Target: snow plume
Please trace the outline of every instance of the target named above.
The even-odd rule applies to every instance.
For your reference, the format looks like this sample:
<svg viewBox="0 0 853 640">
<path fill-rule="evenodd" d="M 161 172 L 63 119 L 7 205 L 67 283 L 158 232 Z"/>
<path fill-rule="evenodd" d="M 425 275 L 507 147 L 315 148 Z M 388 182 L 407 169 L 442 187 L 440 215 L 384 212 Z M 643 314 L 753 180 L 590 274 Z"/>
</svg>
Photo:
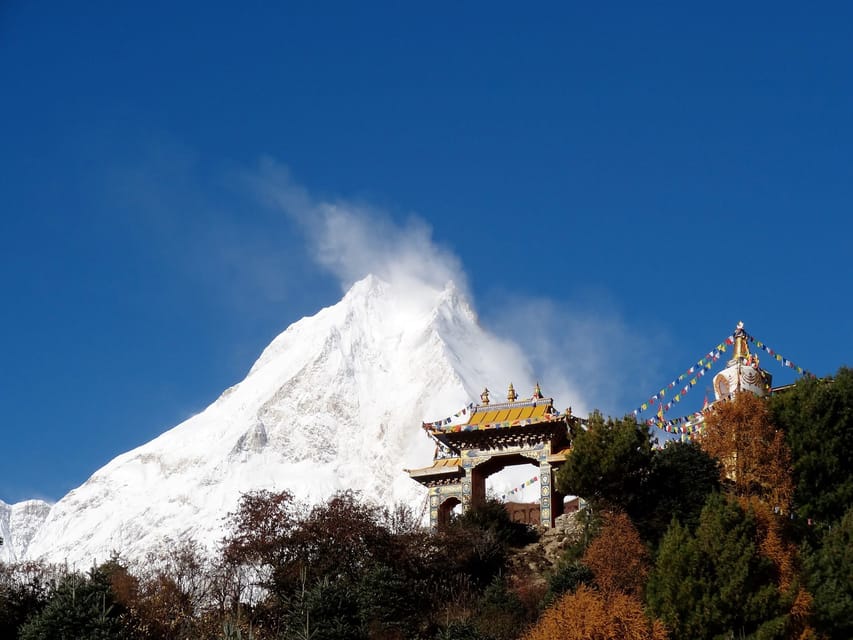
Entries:
<svg viewBox="0 0 853 640">
<path fill-rule="evenodd" d="M 636 393 L 657 383 L 659 363 L 653 347 L 660 337 L 647 335 L 632 327 L 614 304 L 601 296 L 594 296 L 584 300 L 562 301 L 504 293 L 501 297 L 506 312 L 493 319 L 495 329 L 500 335 L 510 336 L 519 343 L 527 354 L 535 371 L 548 383 L 547 393 L 558 399 L 568 398 L 576 415 L 585 415 L 593 409 L 599 409 L 607 415 L 618 416 L 634 407 L 638 400 Z"/>
<path fill-rule="evenodd" d="M 467 281 L 459 259 L 451 252 L 435 243 L 430 225 L 413 214 L 402 224 L 395 222 L 388 213 L 374 206 L 339 199 L 323 200 L 314 198 L 302 187 L 294 182 L 287 168 L 268 158 L 262 164 L 261 171 L 252 180 L 254 187 L 264 200 L 281 210 L 301 225 L 311 245 L 314 259 L 338 278 L 344 291 L 367 274 L 372 274 L 415 297 L 425 288 L 433 291 L 443 289 L 450 280 L 463 292 L 467 292 Z"/>
<path fill-rule="evenodd" d="M 267 204 L 282 211 L 301 226 L 309 242 L 311 255 L 317 263 L 337 277 L 343 290 L 348 291 L 352 284 L 371 273 L 394 288 L 397 312 L 412 318 L 435 309 L 438 296 L 458 296 L 464 301 L 463 306 L 476 318 L 466 276 L 460 259 L 450 250 L 435 242 L 430 225 L 416 215 L 409 215 L 404 222 L 395 221 L 388 212 L 372 205 L 338 198 L 321 200 L 294 181 L 288 168 L 271 159 L 265 159 L 257 173 L 250 178 L 251 186 Z M 494 399 L 500 399 L 509 382 L 513 382 L 522 397 L 531 394 L 538 375 L 526 353 L 517 340 L 486 331 L 478 353 L 471 353 L 471 345 L 458 343 L 453 338 L 455 332 L 452 327 L 445 327 L 443 334 L 456 367 L 464 372 L 463 379 L 477 381 L 481 387 L 467 389 L 471 400 L 476 400 L 484 385 L 495 391 Z M 551 385 L 549 377 L 546 387 L 550 395 L 569 390 L 569 384 Z M 443 318 L 439 322 L 455 322 L 454 318 Z M 559 396 L 577 398 L 578 393 Z"/>
</svg>

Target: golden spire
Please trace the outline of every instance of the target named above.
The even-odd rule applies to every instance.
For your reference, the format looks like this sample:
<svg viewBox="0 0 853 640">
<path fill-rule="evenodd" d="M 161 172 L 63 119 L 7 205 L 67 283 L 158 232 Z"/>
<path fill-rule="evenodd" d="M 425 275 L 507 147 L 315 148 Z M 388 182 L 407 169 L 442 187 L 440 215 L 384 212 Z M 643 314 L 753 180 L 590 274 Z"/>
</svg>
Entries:
<svg viewBox="0 0 853 640">
<path fill-rule="evenodd" d="M 509 386 L 508 390 L 507 399 L 509 402 L 514 402 L 517 398 L 518 397 L 516 392 L 515 391 L 512 383 L 510 383 Z"/>
<path fill-rule="evenodd" d="M 543 395 L 539 384 L 537 380 L 533 394 L 533 398 L 535 399 L 539 399 L 543 398 Z"/>
<path fill-rule="evenodd" d="M 742 361 L 749 358 L 750 354 L 748 346 L 747 335 L 743 327 L 744 326 L 742 320 L 737 325 L 734 335 L 734 359 L 738 361 Z"/>
<path fill-rule="evenodd" d="M 490 393 L 488 389 L 484 387 L 484 391 L 480 394 L 481 401 L 483 405 L 488 405 L 489 403 L 489 393 Z"/>
</svg>

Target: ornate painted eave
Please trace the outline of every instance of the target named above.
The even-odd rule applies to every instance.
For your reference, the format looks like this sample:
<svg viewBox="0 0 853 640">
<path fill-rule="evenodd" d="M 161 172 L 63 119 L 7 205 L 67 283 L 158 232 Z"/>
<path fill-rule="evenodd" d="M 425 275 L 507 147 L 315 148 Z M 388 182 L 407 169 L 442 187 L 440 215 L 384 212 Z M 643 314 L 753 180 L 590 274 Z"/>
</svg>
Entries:
<svg viewBox="0 0 853 640">
<path fill-rule="evenodd" d="M 409 469 L 405 470 L 412 478 L 424 484 L 428 485 L 437 481 L 460 478 L 464 473 L 464 469 L 460 458 L 452 458 L 450 459 L 440 459 L 435 461 L 432 466 L 416 469 Z"/>
</svg>

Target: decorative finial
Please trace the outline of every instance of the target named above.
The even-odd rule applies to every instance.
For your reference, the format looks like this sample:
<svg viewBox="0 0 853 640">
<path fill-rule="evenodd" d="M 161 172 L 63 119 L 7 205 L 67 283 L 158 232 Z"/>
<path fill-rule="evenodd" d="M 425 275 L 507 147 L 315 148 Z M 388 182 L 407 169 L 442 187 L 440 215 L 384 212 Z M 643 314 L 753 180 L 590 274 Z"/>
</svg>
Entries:
<svg viewBox="0 0 853 640">
<path fill-rule="evenodd" d="M 518 397 L 516 392 L 515 391 L 512 383 L 510 383 L 509 386 L 508 390 L 507 399 L 509 402 L 514 402 L 517 398 Z"/>
<path fill-rule="evenodd" d="M 540 399 L 544 397 L 541 390 L 540 385 L 537 380 L 533 394 L 533 398 L 536 399 Z"/>
<path fill-rule="evenodd" d="M 484 387 L 484 391 L 480 394 L 481 401 L 483 405 L 488 405 L 489 403 L 489 393 L 490 393 L 488 389 Z"/>
<path fill-rule="evenodd" d="M 749 358 L 750 354 L 747 342 L 747 335 L 744 329 L 744 325 L 742 321 L 739 321 L 734 332 L 734 339 L 735 343 L 734 348 L 734 359 L 740 362 Z"/>
</svg>

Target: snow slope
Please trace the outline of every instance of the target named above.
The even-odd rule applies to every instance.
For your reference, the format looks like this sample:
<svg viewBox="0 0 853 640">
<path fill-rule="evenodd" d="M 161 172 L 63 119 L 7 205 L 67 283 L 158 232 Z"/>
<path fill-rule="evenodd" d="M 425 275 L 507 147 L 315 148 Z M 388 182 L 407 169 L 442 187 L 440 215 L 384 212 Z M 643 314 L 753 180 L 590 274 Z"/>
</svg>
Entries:
<svg viewBox="0 0 853 640">
<path fill-rule="evenodd" d="M 12 504 L 8 504 L 0 500 L 0 538 L 4 539 L 0 550 L 0 561 L 12 562 L 25 558 L 30 541 L 44 522 L 51 508 L 50 504 L 41 500 L 29 500 Z"/>
<path fill-rule="evenodd" d="M 443 290 L 395 286 L 370 276 L 356 283 L 339 303 L 291 325 L 265 349 L 243 381 L 228 389 L 207 409 L 141 446 L 115 458 L 57 503 L 26 549 L 29 557 L 66 562 L 84 568 L 118 550 L 127 558 L 138 558 L 169 540 L 191 537 L 211 547 L 223 536 L 223 517 L 235 508 L 241 493 L 255 489 L 290 490 L 303 500 L 320 501 L 339 489 L 356 488 L 368 498 L 385 502 L 404 501 L 418 508 L 424 503 L 424 491 L 402 469 L 428 465 L 432 458 L 433 444 L 420 428 L 421 421 L 438 419 L 451 414 L 478 396 L 485 384 L 498 391 L 512 380 L 520 391 L 534 383 L 525 358 L 516 347 L 485 332 L 477 323 L 476 315 L 451 282 Z"/>
</svg>

